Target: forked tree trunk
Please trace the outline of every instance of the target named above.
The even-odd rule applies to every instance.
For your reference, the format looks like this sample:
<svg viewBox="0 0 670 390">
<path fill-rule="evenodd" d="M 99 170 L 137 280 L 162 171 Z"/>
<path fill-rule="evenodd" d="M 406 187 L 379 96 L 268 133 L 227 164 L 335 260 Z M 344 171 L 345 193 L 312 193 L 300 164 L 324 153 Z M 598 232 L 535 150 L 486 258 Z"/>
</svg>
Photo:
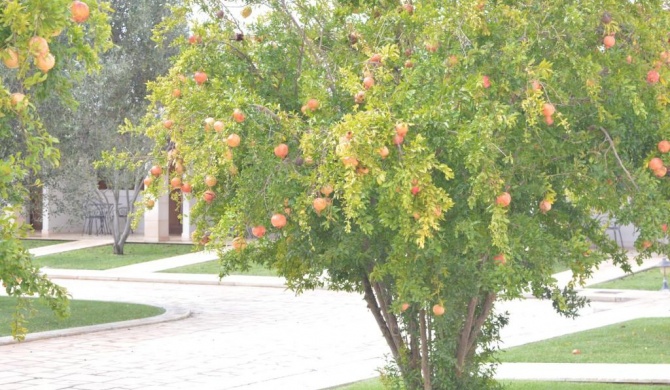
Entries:
<svg viewBox="0 0 670 390">
<path fill-rule="evenodd" d="M 468 358 L 473 357 L 476 347 L 476 341 L 481 332 L 481 329 L 491 312 L 494 302 L 496 298 L 496 294 L 491 292 L 484 293 L 484 302 L 479 305 L 479 297 L 472 297 L 468 304 L 468 310 L 461 332 L 456 353 L 456 375 L 461 378 L 467 369 Z"/>
<path fill-rule="evenodd" d="M 407 390 L 421 390 L 423 387 L 421 377 L 420 365 L 421 358 L 418 345 L 418 332 L 411 335 L 409 340 L 411 348 L 408 348 L 402 336 L 398 320 L 395 314 L 390 311 L 390 301 L 388 292 L 383 284 L 376 282 L 372 283 L 366 273 L 364 273 L 362 279 L 364 290 L 364 297 L 386 341 L 390 348 L 394 359 L 399 369 Z"/>
</svg>

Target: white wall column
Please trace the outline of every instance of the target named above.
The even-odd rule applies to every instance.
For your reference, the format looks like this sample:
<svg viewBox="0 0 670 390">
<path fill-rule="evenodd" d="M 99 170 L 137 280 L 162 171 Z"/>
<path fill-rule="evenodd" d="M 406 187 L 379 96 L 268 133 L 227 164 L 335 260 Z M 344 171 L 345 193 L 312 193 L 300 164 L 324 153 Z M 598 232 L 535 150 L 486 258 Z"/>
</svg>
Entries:
<svg viewBox="0 0 670 390">
<path fill-rule="evenodd" d="M 188 195 L 182 194 L 182 241 L 187 241 L 189 242 L 193 239 L 191 238 L 192 232 L 196 229 L 191 218 L 191 210 L 195 203 L 195 199 L 193 195 Z"/>
<path fill-rule="evenodd" d="M 48 237 L 51 229 L 50 223 L 49 212 L 49 190 L 47 186 L 43 186 L 42 191 L 42 226 L 41 235 L 44 237 Z"/>
<path fill-rule="evenodd" d="M 144 238 L 145 242 L 150 242 L 169 241 L 169 193 L 167 193 L 154 201 L 155 203 L 152 209 L 145 210 L 144 218 Z"/>
</svg>

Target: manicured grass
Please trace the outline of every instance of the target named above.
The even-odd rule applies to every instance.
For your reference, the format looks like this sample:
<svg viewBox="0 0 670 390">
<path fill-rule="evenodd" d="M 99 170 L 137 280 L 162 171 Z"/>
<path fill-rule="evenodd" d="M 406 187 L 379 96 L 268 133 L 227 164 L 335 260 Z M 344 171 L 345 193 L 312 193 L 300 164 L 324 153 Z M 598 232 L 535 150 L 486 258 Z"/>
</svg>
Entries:
<svg viewBox="0 0 670 390">
<path fill-rule="evenodd" d="M 506 390 L 545 390 L 549 389 L 554 390 L 669 390 L 670 386 L 641 385 L 629 384 L 595 383 L 559 382 L 537 381 L 502 381 Z M 379 380 L 375 379 L 356 383 L 351 385 L 337 388 L 337 390 L 384 390 Z"/>
<path fill-rule="evenodd" d="M 71 316 L 65 319 L 59 319 L 51 310 L 38 300 L 32 301 L 33 307 L 36 311 L 35 315 L 29 318 L 27 326 L 30 333 L 84 326 L 143 318 L 155 316 L 163 313 L 164 309 L 159 307 L 117 302 L 109 302 L 74 300 L 70 301 Z M 15 309 L 16 299 L 8 297 L 0 297 L 0 336 L 11 336 L 11 319 Z"/>
<path fill-rule="evenodd" d="M 21 240 L 23 246 L 27 249 L 31 249 L 46 246 L 59 244 L 64 243 L 69 241 L 59 240 L 45 240 L 23 239 L 25 240 Z"/>
<path fill-rule="evenodd" d="M 593 383 L 561 382 L 550 382 L 528 381 L 504 381 L 503 383 L 507 386 L 506 389 L 511 390 L 545 390 L 549 389 L 556 390 L 666 390 L 670 389 L 670 386 L 643 385 L 627 384 L 599 383 Z"/>
<path fill-rule="evenodd" d="M 590 286 L 588 288 L 611 289 L 649 290 L 652 291 L 661 289 L 663 278 L 658 268 L 651 268 L 651 269 L 626 276 L 622 278 Z"/>
<path fill-rule="evenodd" d="M 617 324 L 511 348 L 498 354 L 502 362 L 571 363 L 625 363 L 670 364 L 670 339 L 667 332 L 670 327 L 670 318 L 643 318 Z M 579 350 L 581 354 L 572 354 L 575 349 Z"/>
<path fill-rule="evenodd" d="M 147 244 L 127 243 L 124 248 L 124 255 L 114 255 L 112 249 L 112 245 L 84 249 L 34 258 L 34 263 L 38 266 L 44 266 L 54 268 L 98 270 L 103 270 L 180 255 L 191 253 L 193 247 L 190 245 L 172 244 Z"/>
<path fill-rule="evenodd" d="M 213 261 L 206 262 L 160 271 L 167 273 L 179 273 L 202 274 L 219 274 L 219 263 L 218 259 Z M 271 276 L 277 276 L 275 272 L 260 265 L 256 264 L 252 264 L 251 268 L 246 271 L 234 271 L 233 274 L 236 275 Z"/>
</svg>

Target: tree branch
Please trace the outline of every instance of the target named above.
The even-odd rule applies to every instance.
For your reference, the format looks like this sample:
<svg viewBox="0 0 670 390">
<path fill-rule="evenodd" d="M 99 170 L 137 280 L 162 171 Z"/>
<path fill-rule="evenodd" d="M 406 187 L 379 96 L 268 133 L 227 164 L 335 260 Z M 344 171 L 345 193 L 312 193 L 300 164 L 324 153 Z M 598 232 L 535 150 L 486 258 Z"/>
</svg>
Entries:
<svg viewBox="0 0 670 390">
<path fill-rule="evenodd" d="M 377 297 L 380 304 L 381 313 L 382 313 L 386 321 L 389 330 L 394 342 L 398 347 L 399 351 L 400 350 L 404 349 L 404 344 L 398 324 L 397 318 L 389 309 L 390 302 L 388 298 L 383 290 L 384 290 L 379 282 L 372 283 L 372 285 Z"/>
<path fill-rule="evenodd" d="M 481 332 L 481 328 L 488 317 L 493 307 L 496 297 L 495 293 L 489 292 L 491 293 L 487 293 L 484 303 L 481 310 L 474 323 L 472 330 L 470 334 L 470 338 L 468 342 L 468 353 L 472 352 L 475 345 L 476 340 L 479 336 Z"/>
<path fill-rule="evenodd" d="M 457 350 L 456 363 L 456 372 L 459 377 L 462 375 L 464 366 L 465 359 L 467 355 L 470 338 L 474 321 L 475 312 L 478 302 L 478 297 L 472 297 L 468 305 L 468 312 L 464 324 L 462 328 Z"/>
<path fill-rule="evenodd" d="M 639 188 L 632 177 L 629 171 L 627 170 L 618 154 L 616 147 L 611 137 L 605 128 L 601 127 L 598 128 L 604 133 L 604 134 L 612 149 L 620 167 L 621 167 L 626 174 L 628 178 L 635 188 L 637 190 L 639 190 Z"/>
<path fill-rule="evenodd" d="M 366 273 L 363 273 L 362 278 L 365 294 L 364 292 L 364 297 L 379 327 L 391 350 L 394 359 L 398 362 L 400 361 L 400 356 L 399 347 L 396 343 L 381 313 L 378 305 L 369 279 Z"/>
<path fill-rule="evenodd" d="M 279 123 L 280 122 L 280 118 L 276 114 L 266 107 L 258 104 L 253 104 L 252 107 L 261 113 L 262 113 L 268 116 L 274 120 Z"/>
</svg>

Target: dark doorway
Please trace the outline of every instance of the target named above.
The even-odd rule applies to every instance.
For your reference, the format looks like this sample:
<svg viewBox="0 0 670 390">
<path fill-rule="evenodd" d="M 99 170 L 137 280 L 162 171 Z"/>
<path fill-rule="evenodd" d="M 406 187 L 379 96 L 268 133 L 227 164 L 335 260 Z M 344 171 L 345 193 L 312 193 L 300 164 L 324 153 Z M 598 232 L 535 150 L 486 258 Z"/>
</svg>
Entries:
<svg viewBox="0 0 670 390">
<path fill-rule="evenodd" d="M 171 193 L 169 201 L 169 235 L 181 235 L 183 231 L 182 221 L 180 217 L 182 213 L 182 202 L 177 202 L 174 198 L 182 194 L 177 190 Z"/>
<path fill-rule="evenodd" d="M 29 199 L 30 197 L 29 206 L 29 222 L 33 229 L 38 232 L 42 230 L 43 226 L 43 196 L 42 187 L 32 186 L 31 185 Z"/>
</svg>

